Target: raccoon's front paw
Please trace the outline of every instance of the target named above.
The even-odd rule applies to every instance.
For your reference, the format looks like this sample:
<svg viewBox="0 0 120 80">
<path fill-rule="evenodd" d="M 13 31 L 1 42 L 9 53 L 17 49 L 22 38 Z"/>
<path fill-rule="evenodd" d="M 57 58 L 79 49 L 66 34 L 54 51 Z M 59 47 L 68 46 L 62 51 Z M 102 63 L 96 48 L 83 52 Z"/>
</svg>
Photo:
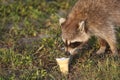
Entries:
<svg viewBox="0 0 120 80">
<path fill-rule="evenodd" d="M 100 47 L 100 49 L 95 53 L 97 54 L 100 55 L 98 54 L 103 54 L 105 51 L 106 47 Z"/>
<path fill-rule="evenodd" d="M 112 50 L 112 56 L 117 57 L 115 56 L 119 56 L 118 51 L 116 50 Z"/>
</svg>

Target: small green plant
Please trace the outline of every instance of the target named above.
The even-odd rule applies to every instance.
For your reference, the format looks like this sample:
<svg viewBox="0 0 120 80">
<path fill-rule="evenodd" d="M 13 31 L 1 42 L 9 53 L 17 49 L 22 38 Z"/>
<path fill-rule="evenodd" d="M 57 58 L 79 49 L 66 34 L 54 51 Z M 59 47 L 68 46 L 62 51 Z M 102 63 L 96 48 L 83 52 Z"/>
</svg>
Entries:
<svg viewBox="0 0 120 80">
<path fill-rule="evenodd" d="M 97 56 L 91 56 L 95 50 L 99 47 L 95 38 L 93 38 L 89 41 L 90 47 L 93 49 L 89 50 L 84 50 L 78 55 L 80 59 L 75 59 L 74 63 L 71 66 L 71 73 L 68 74 L 70 75 L 65 76 L 61 73 L 55 59 L 58 57 L 62 57 L 65 56 L 64 51 L 62 48 L 64 45 L 62 41 L 61 34 L 60 26 L 58 22 L 58 20 L 61 16 L 61 11 L 68 11 L 77 0 L 17 0 L 19 1 L 13 0 L 0 0 L 0 80 L 53 80 L 104 80 L 119 80 L 120 78 L 120 66 L 119 57 L 118 60 L 114 60 L 109 54 L 109 52 L 105 52 L 107 53 L 101 57 Z M 120 37 L 119 33 L 118 32 L 117 34 L 118 38 L 118 42 Z M 118 49 L 120 45 L 118 43 Z M 117 31 L 120 32 L 119 28 Z"/>
</svg>

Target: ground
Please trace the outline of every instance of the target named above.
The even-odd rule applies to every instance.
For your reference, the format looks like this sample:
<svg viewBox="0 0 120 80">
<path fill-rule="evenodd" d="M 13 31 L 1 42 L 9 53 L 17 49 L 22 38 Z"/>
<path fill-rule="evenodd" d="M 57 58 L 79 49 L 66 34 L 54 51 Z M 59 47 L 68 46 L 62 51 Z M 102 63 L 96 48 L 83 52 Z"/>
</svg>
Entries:
<svg viewBox="0 0 120 80">
<path fill-rule="evenodd" d="M 84 49 L 80 51 L 78 55 L 74 59 L 72 62 L 71 67 L 70 73 L 67 75 L 63 75 L 60 71 L 59 67 L 57 64 L 55 59 L 59 57 L 69 57 L 64 54 L 63 45 L 64 47 L 64 45 L 61 38 L 61 33 L 60 26 L 58 21 L 61 16 L 66 16 L 66 14 L 70 9 L 75 2 L 77 0 L 33 0 L 18 0 L 20 1 L 12 0 L 0 0 L 0 80 L 53 80 L 120 80 L 120 58 L 115 58 L 110 55 L 110 51 L 109 46 L 105 54 L 99 55 L 95 55 L 95 51 L 99 48 L 99 46 L 95 37 L 89 40 L 89 41 Z M 120 49 L 120 31 L 118 28 L 117 33 L 118 43 L 117 45 L 119 51 Z"/>
</svg>

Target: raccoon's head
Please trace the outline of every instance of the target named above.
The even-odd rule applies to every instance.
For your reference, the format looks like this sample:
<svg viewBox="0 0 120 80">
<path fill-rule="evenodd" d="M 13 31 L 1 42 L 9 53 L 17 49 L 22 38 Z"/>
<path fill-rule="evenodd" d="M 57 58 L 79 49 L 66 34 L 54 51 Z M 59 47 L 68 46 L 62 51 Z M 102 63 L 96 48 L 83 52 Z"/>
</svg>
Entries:
<svg viewBox="0 0 120 80">
<path fill-rule="evenodd" d="M 90 36 L 88 35 L 86 26 L 85 21 L 78 21 L 72 20 L 68 20 L 64 18 L 62 18 L 59 20 L 60 26 L 61 24 L 62 35 L 62 39 L 64 42 L 65 46 L 65 50 L 66 52 L 71 54 L 72 55 L 76 54 L 77 49 L 78 51 L 79 46 L 80 46 L 86 42 L 86 40 L 87 42 Z"/>
</svg>

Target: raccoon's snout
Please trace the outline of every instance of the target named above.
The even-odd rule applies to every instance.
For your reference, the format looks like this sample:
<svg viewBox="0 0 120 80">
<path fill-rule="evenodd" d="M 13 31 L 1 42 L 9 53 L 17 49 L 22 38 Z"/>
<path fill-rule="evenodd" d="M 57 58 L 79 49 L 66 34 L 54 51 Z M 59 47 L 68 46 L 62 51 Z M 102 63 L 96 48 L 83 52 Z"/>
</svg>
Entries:
<svg viewBox="0 0 120 80">
<path fill-rule="evenodd" d="M 67 50 L 65 53 L 66 56 L 69 56 L 70 54 L 69 50 L 68 52 Z"/>
</svg>

